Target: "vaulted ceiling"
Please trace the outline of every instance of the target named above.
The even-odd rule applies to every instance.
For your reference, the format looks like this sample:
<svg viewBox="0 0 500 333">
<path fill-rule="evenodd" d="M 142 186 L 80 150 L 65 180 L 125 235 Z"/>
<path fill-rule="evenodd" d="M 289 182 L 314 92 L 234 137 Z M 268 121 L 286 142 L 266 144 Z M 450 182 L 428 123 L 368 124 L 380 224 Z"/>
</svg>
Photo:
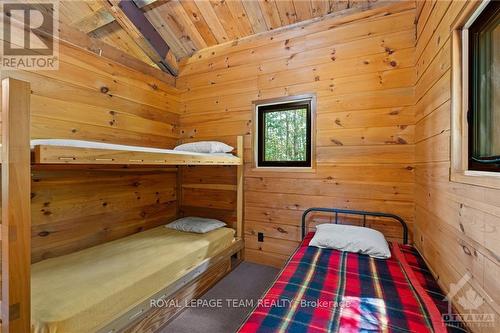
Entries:
<svg viewBox="0 0 500 333">
<path fill-rule="evenodd" d="M 327 14 L 360 2 L 317 0 L 221 0 L 202 0 L 186 1 L 173 0 L 149 10 L 146 15 L 172 49 L 178 58 L 189 56 L 195 51 L 210 46 L 235 40 L 239 38 L 262 32 Z"/>
<path fill-rule="evenodd" d="M 128 0 L 129 10 L 124 6 L 123 0 L 98 0 L 78 1 L 70 0 L 60 2 L 60 21 L 93 37 L 97 38 L 147 63 L 165 70 L 164 65 L 171 71 L 175 72 L 175 64 L 177 60 L 190 56 L 198 50 L 290 25 L 354 7 L 366 6 L 377 0 L 205 0 Z M 169 52 L 168 56 L 163 54 L 165 47 Z M 163 61 L 162 57 L 166 57 L 168 61 Z"/>
</svg>

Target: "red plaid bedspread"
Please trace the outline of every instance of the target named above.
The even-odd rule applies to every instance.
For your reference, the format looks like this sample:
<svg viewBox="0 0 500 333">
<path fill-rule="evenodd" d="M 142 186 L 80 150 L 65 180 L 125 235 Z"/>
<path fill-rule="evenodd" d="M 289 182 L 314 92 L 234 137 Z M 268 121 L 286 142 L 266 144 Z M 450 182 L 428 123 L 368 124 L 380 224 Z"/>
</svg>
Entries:
<svg viewBox="0 0 500 333">
<path fill-rule="evenodd" d="M 447 303 L 443 301 L 444 296 L 418 252 L 410 246 L 391 244 L 392 258 L 385 260 L 373 259 L 368 256 L 307 246 L 313 234 L 306 237 L 273 284 L 239 330 L 240 333 L 301 332 L 313 333 L 338 332 L 442 332 L 450 331 L 463 332 L 460 328 L 444 326 L 440 315 L 447 312 Z"/>
</svg>

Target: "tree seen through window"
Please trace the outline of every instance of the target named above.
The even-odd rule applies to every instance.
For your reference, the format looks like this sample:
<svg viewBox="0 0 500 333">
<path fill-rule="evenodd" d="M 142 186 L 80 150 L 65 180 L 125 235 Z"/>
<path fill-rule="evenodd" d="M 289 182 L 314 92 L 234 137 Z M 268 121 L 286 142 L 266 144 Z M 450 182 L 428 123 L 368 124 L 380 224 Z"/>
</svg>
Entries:
<svg viewBox="0 0 500 333">
<path fill-rule="evenodd" d="M 306 167 L 311 167 L 311 100 L 257 106 L 258 120 L 258 166 Z"/>
<path fill-rule="evenodd" d="M 264 122 L 265 148 L 265 161 L 305 161 L 307 152 L 307 109 L 299 109 L 271 112 L 266 113 Z"/>
</svg>

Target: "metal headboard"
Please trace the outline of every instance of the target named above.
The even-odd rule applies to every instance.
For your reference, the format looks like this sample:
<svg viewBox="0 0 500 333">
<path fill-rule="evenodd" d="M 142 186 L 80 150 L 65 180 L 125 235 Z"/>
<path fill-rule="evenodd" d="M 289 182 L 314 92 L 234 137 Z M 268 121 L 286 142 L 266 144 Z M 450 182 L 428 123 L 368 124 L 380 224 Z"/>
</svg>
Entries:
<svg viewBox="0 0 500 333">
<path fill-rule="evenodd" d="M 363 216 L 363 226 L 366 226 L 366 216 L 379 217 L 383 217 L 390 218 L 396 220 L 401 224 L 403 231 L 403 243 L 408 245 L 408 229 L 407 225 L 404 220 L 400 217 L 394 214 L 385 213 L 377 212 L 371 212 L 354 210 L 350 210 L 333 208 L 320 208 L 316 207 L 305 210 L 302 216 L 302 239 L 304 239 L 306 232 L 306 216 L 311 212 L 326 212 L 335 213 L 335 219 L 334 223 L 338 225 L 339 218 L 338 214 L 355 215 Z"/>
</svg>

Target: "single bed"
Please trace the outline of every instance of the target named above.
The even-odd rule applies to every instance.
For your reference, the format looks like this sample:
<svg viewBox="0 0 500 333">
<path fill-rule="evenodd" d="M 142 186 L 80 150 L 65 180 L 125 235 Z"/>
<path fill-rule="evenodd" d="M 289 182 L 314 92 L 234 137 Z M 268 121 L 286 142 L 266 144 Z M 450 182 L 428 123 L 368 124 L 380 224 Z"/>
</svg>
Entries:
<svg viewBox="0 0 500 333">
<path fill-rule="evenodd" d="M 214 256 L 231 246 L 234 241 L 234 230 L 229 228 L 221 228 L 205 234 L 197 234 L 177 231 L 161 226 L 117 240 L 67 255 L 43 261 L 32 265 L 32 332 L 38 333 L 55 332 L 96 332 L 107 326 L 110 321 L 126 314 L 132 317 L 143 312 L 138 306 L 148 302 L 155 295 L 160 295 L 165 288 L 190 272 L 206 259 Z"/>
<path fill-rule="evenodd" d="M 417 250 L 407 244 L 407 228 L 403 221 L 404 232 L 404 245 L 393 242 L 389 244 L 392 255 L 390 259 L 375 259 L 365 255 L 329 249 L 322 249 L 308 245 L 313 236 L 313 231 L 307 234 L 278 277 L 239 329 L 239 333 L 309 332 L 307 333 L 343 332 L 465 332 L 464 326 L 458 322 L 443 324 L 442 315 L 448 312 L 448 303 L 444 301 L 444 295 Z M 365 223 L 367 215 L 396 218 L 395 215 L 320 208 L 308 210 L 305 214 L 312 211 L 330 211 L 335 213 L 335 221 L 338 222 L 338 213 L 362 215 Z M 306 230 L 304 214 L 303 223 L 303 238 Z"/>
</svg>

